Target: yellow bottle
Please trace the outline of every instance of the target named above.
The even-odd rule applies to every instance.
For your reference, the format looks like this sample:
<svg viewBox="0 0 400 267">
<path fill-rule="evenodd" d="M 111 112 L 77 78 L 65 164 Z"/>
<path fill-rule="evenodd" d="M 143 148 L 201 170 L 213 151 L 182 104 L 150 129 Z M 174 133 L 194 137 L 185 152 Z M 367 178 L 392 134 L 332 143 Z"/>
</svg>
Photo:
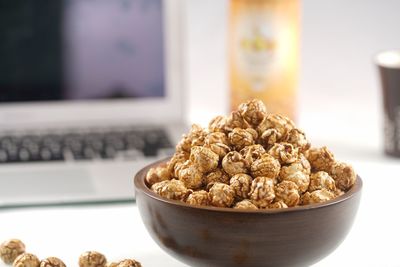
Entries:
<svg viewBox="0 0 400 267">
<path fill-rule="evenodd" d="M 261 99 L 266 105 L 269 112 L 280 113 L 295 119 L 296 107 L 296 94 L 298 82 L 299 42 L 299 0 L 230 0 L 230 10 L 229 63 L 231 99 L 231 109 L 235 109 L 239 104 L 253 98 Z"/>
</svg>

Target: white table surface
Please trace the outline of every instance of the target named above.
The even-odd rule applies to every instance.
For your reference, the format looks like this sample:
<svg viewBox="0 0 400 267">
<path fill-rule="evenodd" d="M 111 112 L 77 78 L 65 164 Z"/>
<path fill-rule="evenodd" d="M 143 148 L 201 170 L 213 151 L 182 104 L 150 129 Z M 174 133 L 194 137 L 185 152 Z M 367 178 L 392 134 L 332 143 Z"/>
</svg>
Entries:
<svg viewBox="0 0 400 267">
<path fill-rule="evenodd" d="M 400 266 L 399 250 L 400 230 L 400 200 L 400 159 L 389 159 L 381 153 L 379 138 L 379 130 L 375 123 L 371 123 L 371 117 L 345 113 L 332 115 L 329 121 L 325 115 L 319 118 L 314 116 L 301 115 L 311 119 L 299 121 L 313 143 L 319 145 L 326 144 L 335 154 L 337 158 L 351 163 L 364 181 L 363 195 L 358 213 L 352 229 L 343 243 L 330 255 L 318 263 L 313 267 L 338 266 Z M 89 250 L 96 250 L 105 254 L 109 260 L 115 260 L 132 257 L 138 260 L 146 267 L 174 267 L 185 266 L 161 250 L 150 237 L 141 221 L 136 204 L 123 204 L 56 207 L 0 210 L 0 241 L 10 238 L 19 238 L 25 242 L 28 251 L 36 254 L 41 258 L 58 255 L 69 266 L 77 266 L 77 259 L 82 252 Z M 356 117 L 356 122 L 350 119 Z"/>
</svg>

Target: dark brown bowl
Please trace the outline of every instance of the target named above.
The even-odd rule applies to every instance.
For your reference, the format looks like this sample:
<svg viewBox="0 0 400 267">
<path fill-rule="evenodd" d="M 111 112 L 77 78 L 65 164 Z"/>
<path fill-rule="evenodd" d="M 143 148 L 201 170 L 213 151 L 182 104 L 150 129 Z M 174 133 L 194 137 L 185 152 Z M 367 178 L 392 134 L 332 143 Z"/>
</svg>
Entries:
<svg viewBox="0 0 400 267">
<path fill-rule="evenodd" d="M 190 266 L 202 266 L 206 267 L 219 266 L 244 266 L 249 267 L 264 266 L 307 266 L 317 262 L 335 250 L 344 239 L 352 226 L 360 201 L 362 185 L 362 179 L 358 177 L 355 185 L 343 195 L 333 200 L 324 203 L 283 209 L 247 211 L 225 208 L 190 206 L 182 202 L 165 199 L 151 191 L 145 183 L 145 177 L 148 170 L 161 162 L 157 162 L 144 168 L 136 174 L 134 180 L 137 204 L 143 221 L 152 238 L 169 254 Z"/>
</svg>

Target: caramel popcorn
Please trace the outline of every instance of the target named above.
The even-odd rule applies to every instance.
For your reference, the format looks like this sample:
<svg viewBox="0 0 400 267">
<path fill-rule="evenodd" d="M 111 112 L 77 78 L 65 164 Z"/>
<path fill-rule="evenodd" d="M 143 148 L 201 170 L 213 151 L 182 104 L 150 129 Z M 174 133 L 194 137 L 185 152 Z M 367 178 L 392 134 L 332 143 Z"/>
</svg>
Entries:
<svg viewBox="0 0 400 267">
<path fill-rule="evenodd" d="M 309 191 L 311 192 L 317 190 L 326 189 L 333 192 L 336 191 L 335 181 L 328 173 L 323 171 L 321 171 L 311 174 L 310 179 L 310 184 L 308 190 Z"/>
<path fill-rule="evenodd" d="M 281 135 L 276 128 L 271 128 L 266 130 L 261 134 L 260 140 L 262 144 L 267 146 L 268 147 L 273 145 L 278 142 L 281 138 Z"/>
<path fill-rule="evenodd" d="M 199 171 L 203 173 L 207 173 L 213 170 L 218 166 L 219 160 L 219 156 L 210 149 L 205 147 L 197 146 L 191 147 L 190 160 L 193 164 Z"/>
<path fill-rule="evenodd" d="M 303 131 L 297 128 L 295 124 L 287 117 L 276 114 L 268 114 L 267 110 L 260 100 L 251 100 L 240 105 L 238 110 L 231 112 L 228 117 L 218 116 L 212 119 L 206 128 L 193 124 L 188 134 L 184 135 L 176 147 L 176 151 L 172 158 L 165 164 L 150 169 L 146 176 L 147 185 L 155 192 L 163 197 L 184 202 L 191 205 L 226 207 L 232 207 L 236 209 L 279 209 L 327 201 L 346 193 L 354 184 L 356 180 L 356 174 L 350 165 L 336 161 L 333 154 L 325 147 L 317 148 L 312 148 Z"/>
<path fill-rule="evenodd" d="M 230 143 L 234 148 L 234 149 L 238 151 L 243 148 L 250 145 L 254 144 L 253 136 L 251 133 L 244 129 L 239 128 L 235 128 L 228 135 Z"/>
<path fill-rule="evenodd" d="M 238 111 L 233 111 L 227 119 L 226 122 L 225 127 L 225 131 L 229 132 L 236 128 L 246 129 L 250 127 L 250 125 L 246 122 Z"/>
<path fill-rule="evenodd" d="M 288 143 L 275 143 L 272 147 L 268 152 L 271 155 L 278 160 L 279 160 L 280 164 L 289 164 L 295 162 L 298 158 L 298 148 L 293 147 L 293 145 Z"/>
<path fill-rule="evenodd" d="M 260 158 L 254 161 L 251 166 L 251 173 L 253 177 L 265 176 L 269 178 L 275 179 L 278 175 L 280 171 L 280 166 L 281 168 L 279 161 L 272 156 L 268 154 L 263 154 Z"/>
<path fill-rule="evenodd" d="M 231 149 L 229 146 L 228 138 L 224 133 L 220 132 L 210 132 L 206 137 L 205 142 L 205 146 L 210 149 L 222 159 L 225 155 L 231 151 Z"/>
<path fill-rule="evenodd" d="M 242 173 L 247 173 L 246 163 L 242 156 L 239 152 L 235 151 L 231 151 L 223 158 L 222 163 L 223 170 L 231 176 Z"/>
<path fill-rule="evenodd" d="M 209 132 L 220 132 L 224 133 L 226 130 L 225 131 L 227 120 L 227 118 L 219 115 L 220 116 L 217 116 L 210 121 L 208 127 Z"/>
<path fill-rule="evenodd" d="M 287 205 L 288 207 L 292 207 L 296 206 L 299 202 L 300 200 L 300 196 L 297 184 L 291 181 L 283 181 L 275 186 L 275 200 L 277 201 L 281 201 Z"/>
<path fill-rule="evenodd" d="M 146 181 L 150 186 L 154 184 L 165 180 L 169 180 L 171 177 L 171 173 L 168 169 L 167 164 L 163 164 L 163 165 L 155 167 L 156 168 L 151 168 L 148 172 L 146 176 Z"/>
<path fill-rule="evenodd" d="M 351 188 L 354 184 L 356 180 L 356 176 L 355 172 L 352 167 L 348 164 L 340 162 L 336 162 L 331 168 L 331 174 L 336 183 L 336 187 L 342 190 L 346 191 Z"/>
<path fill-rule="evenodd" d="M 297 161 L 285 166 L 282 166 L 279 176 L 281 180 L 283 180 L 290 175 L 297 172 L 302 172 L 308 175 L 311 173 L 311 167 L 309 163 L 305 157 L 301 155 Z"/>
<path fill-rule="evenodd" d="M 297 185 L 300 192 L 303 193 L 308 189 L 310 182 L 310 176 L 301 171 L 297 171 L 297 172 L 292 173 L 284 177 L 281 177 L 282 181 L 289 181 L 293 182 Z"/>
<path fill-rule="evenodd" d="M 254 99 L 242 104 L 239 107 L 239 111 L 242 116 L 249 124 L 253 126 L 257 126 L 266 117 L 267 111 L 267 110 L 263 102 L 259 100 L 255 99 Z"/>
<path fill-rule="evenodd" d="M 98 252 L 94 251 L 87 251 L 89 252 L 85 252 L 79 256 L 79 267 L 105 267 L 107 262 L 106 257 L 102 254 Z"/>
<path fill-rule="evenodd" d="M 3 263 L 9 264 L 13 263 L 16 258 L 20 255 L 25 252 L 25 246 L 23 242 L 21 240 L 17 239 L 10 239 L 8 240 L 3 242 L 0 246 L 0 258 L 5 262 Z"/>
<path fill-rule="evenodd" d="M 214 183 L 210 189 L 209 191 L 210 201 L 213 206 L 220 207 L 229 207 L 233 204 L 235 195 L 234 191 L 229 185 L 221 183 Z"/>
<path fill-rule="evenodd" d="M 177 172 L 178 179 L 182 182 L 186 188 L 193 189 L 197 189 L 201 187 L 203 183 L 203 174 L 198 167 L 198 165 L 194 165 L 191 161 L 187 161 L 183 164 L 182 164 Z"/>
<path fill-rule="evenodd" d="M 299 149 L 299 151 L 303 152 L 309 149 L 310 147 L 310 142 L 307 140 L 304 132 L 296 128 L 292 128 L 294 129 L 289 130 L 284 138 L 284 141 L 291 144 L 295 147 Z"/>
<path fill-rule="evenodd" d="M 335 196 L 336 195 L 332 192 L 325 189 L 320 189 L 322 190 L 316 190 L 310 193 L 311 192 L 307 192 L 303 194 L 301 202 L 303 206 L 304 205 L 316 203 L 320 203 L 333 199 Z"/>
<path fill-rule="evenodd" d="M 252 182 L 252 178 L 250 175 L 244 174 L 235 174 L 230 180 L 230 185 L 233 190 L 234 190 L 236 198 L 241 199 L 239 200 L 248 198 L 248 196 Z"/>
<path fill-rule="evenodd" d="M 270 178 L 266 177 L 257 177 L 252 181 L 251 190 L 249 194 L 249 197 L 253 204 L 260 208 L 266 208 L 273 201 L 275 197 L 274 186 L 274 180 Z"/>
<path fill-rule="evenodd" d="M 22 253 L 15 259 L 13 263 L 13 267 L 39 267 L 40 263 L 39 259 L 34 254 L 28 253 Z"/>
<path fill-rule="evenodd" d="M 115 266 L 118 267 L 139 267 L 143 266 L 137 261 L 132 259 L 126 259 L 121 261 Z"/>
<path fill-rule="evenodd" d="M 204 145 L 205 135 L 206 137 L 206 131 L 200 126 L 196 124 L 193 124 L 190 131 L 188 135 L 184 135 L 180 143 L 176 146 L 176 150 L 179 151 L 184 151 L 190 153 L 190 150 L 192 146 L 200 146 Z"/>
<path fill-rule="evenodd" d="M 234 209 L 242 209 L 253 210 L 257 210 L 258 208 L 257 206 L 253 204 L 250 200 L 246 199 L 243 200 L 238 202 L 234 205 Z"/>
<path fill-rule="evenodd" d="M 174 174 L 176 164 L 177 165 L 178 165 L 182 164 L 188 160 L 190 155 L 188 152 L 182 151 L 176 151 L 172 157 L 167 163 L 167 167 L 169 172 L 172 174 Z M 176 178 L 176 175 L 175 176 Z"/>
<path fill-rule="evenodd" d="M 188 195 L 190 192 L 185 186 L 183 182 L 179 180 L 173 179 L 172 180 L 164 181 L 154 184 L 151 188 L 152 190 L 163 197 L 170 199 L 183 201 Z"/>
<path fill-rule="evenodd" d="M 258 126 L 257 129 L 260 135 L 261 135 L 267 130 L 272 128 L 277 130 L 278 134 L 277 136 L 279 140 L 285 136 L 287 132 L 294 128 L 294 124 L 289 118 L 276 114 L 268 114 Z"/>
<path fill-rule="evenodd" d="M 282 201 L 279 201 L 271 203 L 268 207 L 270 209 L 279 209 L 288 208 L 288 206 Z"/>
<path fill-rule="evenodd" d="M 250 168 L 254 161 L 260 158 L 261 158 L 262 155 L 266 153 L 266 151 L 262 145 L 256 144 L 257 145 L 253 145 L 245 147 L 241 150 L 240 149 L 240 153 L 243 157 L 247 167 Z"/>
<path fill-rule="evenodd" d="M 210 201 L 209 200 L 209 196 L 208 192 L 204 190 L 199 190 L 201 191 L 195 191 L 189 195 L 186 201 L 186 203 L 193 205 L 201 205 L 205 206 L 209 205 Z"/>
<path fill-rule="evenodd" d="M 324 147 L 320 148 L 311 148 L 307 150 L 305 155 L 307 159 L 310 163 L 313 170 L 318 171 L 322 171 L 329 172 L 331 168 L 331 167 L 335 162 L 334 155 L 326 148 L 328 147 Z"/>
<path fill-rule="evenodd" d="M 65 263 L 63 261 L 56 257 L 48 257 L 40 262 L 40 267 L 66 267 Z"/>
<path fill-rule="evenodd" d="M 228 184 L 229 182 L 229 175 L 223 170 L 219 168 L 211 172 L 205 176 L 205 184 L 208 185 L 208 184 L 218 182 Z"/>
<path fill-rule="evenodd" d="M 205 139 L 205 145 L 215 144 L 220 143 L 228 146 L 229 144 L 228 138 L 226 134 L 222 132 L 211 132 L 209 133 L 208 133 Z"/>
</svg>

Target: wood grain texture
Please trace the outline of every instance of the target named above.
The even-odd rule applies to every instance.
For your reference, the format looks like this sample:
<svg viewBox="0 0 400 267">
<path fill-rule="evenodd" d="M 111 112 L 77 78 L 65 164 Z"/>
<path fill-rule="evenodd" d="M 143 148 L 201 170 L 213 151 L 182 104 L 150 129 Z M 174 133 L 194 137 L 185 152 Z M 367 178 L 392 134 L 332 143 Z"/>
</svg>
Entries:
<svg viewBox="0 0 400 267">
<path fill-rule="evenodd" d="M 340 197 L 322 204 L 316 204 L 286 209 L 246 211 L 226 208 L 204 207 L 194 207 L 181 202 L 165 199 L 152 192 L 145 183 L 145 175 L 149 168 L 160 163 L 156 162 L 138 172 L 134 179 L 137 204 L 144 224 L 152 237 L 162 249 L 177 259 L 191 266 L 199 267 L 226 266 L 266 267 L 293 266 L 308 266 L 322 259 L 332 252 L 344 239 L 352 226 L 360 201 L 362 185 L 362 181 L 359 176 L 353 188 Z"/>
</svg>

